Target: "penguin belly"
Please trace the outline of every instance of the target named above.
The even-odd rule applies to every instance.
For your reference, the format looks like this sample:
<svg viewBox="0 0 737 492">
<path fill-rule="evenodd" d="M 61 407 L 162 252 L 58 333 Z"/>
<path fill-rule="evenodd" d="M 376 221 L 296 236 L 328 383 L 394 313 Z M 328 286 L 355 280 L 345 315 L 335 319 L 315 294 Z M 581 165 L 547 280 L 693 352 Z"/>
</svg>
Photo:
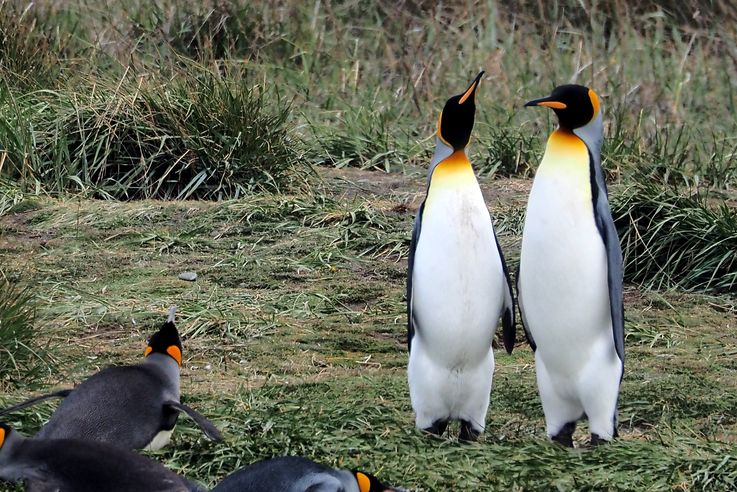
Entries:
<svg viewBox="0 0 737 492">
<path fill-rule="evenodd" d="M 553 435 L 565 424 L 576 420 L 586 413 L 591 424 L 596 419 L 606 428 L 614 413 L 622 367 L 614 346 L 607 276 L 607 261 L 605 247 L 595 222 L 588 171 L 588 166 L 572 166 L 544 169 L 544 159 L 531 191 L 523 234 L 518 288 L 520 305 L 526 325 L 536 344 L 536 373 L 549 433 Z M 612 430 L 599 429 L 599 435 L 611 434 Z"/>
<path fill-rule="evenodd" d="M 460 419 L 470 421 L 478 430 L 483 430 L 489 401 L 494 365 L 492 341 L 503 304 L 504 277 L 490 216 L 475 178 L 472 186 L 447 187 L 434 190 L 431 184 L 422 220 L 421 236 L 416 247 L 413 275 L 412 313 L 417 327 L 412 343 L 408 371 L 411 397 L 419 428 L 426 428 L 438 420 Z"/>
</svg>

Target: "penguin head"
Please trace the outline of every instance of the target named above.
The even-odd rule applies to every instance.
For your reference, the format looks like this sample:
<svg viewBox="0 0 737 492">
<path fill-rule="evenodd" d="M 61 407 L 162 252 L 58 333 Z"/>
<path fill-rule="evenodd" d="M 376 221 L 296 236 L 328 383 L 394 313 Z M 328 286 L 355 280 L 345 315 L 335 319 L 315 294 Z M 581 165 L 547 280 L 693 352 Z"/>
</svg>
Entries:
<svg viewBox="0 0 737 492">
<path fill-rule="evenodd" d="M 543 106 L 553 109 L 557 116 L 561 128 L 572 132 L 577 129 L 588 125 L 600 115 L 600 103 L 599 98 L 593 90 L 584 86 L 572 84 L 557 86 L 550 96 L 526 102 L 525 106 Z"/>
<path fill-rule="evenodd" d="M 180 338 L 174 322 L 176 307 L 172 307 L 167 320 L 157 332 L 152 335 L 144 352 L 145 357 L 155 353 L 167 355 L 174 359 L 180 367 L 182 360 L 182 347 Z"/>
<path fill-rule="evenodd" d="M 368 473 L 362 472 L 354 469 L 352 472 L 356 480 L 360 492 L 392 492 L 400 490 L 398 489 L 392 488 L 384 484 L 374 476 Z"/>
<path fill-rule="evenodd" d="M 439 118 L 437 133 L 438 138 L 445 144 L 455 150 L 463 149 L 469 142 L 472 129 L 474 124 L 475 114 L 475 94 L 484 71 L 481 71 L 472 82 L 468 88 L 464 93 L 454 96 L 447 100 Z"/>
</svg>

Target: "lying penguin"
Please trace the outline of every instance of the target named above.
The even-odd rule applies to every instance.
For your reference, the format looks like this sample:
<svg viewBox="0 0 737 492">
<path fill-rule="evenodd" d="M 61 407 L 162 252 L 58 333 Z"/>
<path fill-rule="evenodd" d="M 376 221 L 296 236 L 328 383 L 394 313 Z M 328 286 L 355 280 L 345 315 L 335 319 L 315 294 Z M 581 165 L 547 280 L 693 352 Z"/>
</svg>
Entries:
<svg viewBox="0 0 737 492">
<path fill-rule="evenodd" d="M 307 491 L 324 492 L 401 492 L 404 490 L 390 487 L 385 485 L 372 475 L 354 470 L 333 469 L 304 458 L 291 456 L 266 460 L 241 468 L 227 477 L 211 491 L 214 492 L 303 492 Z"/>
<path fill-rule="evenodd" d="M 183 412 L 193 419 L 210 439 L 216 441 L 222 440 L 220 432 L 203 416 L 180 401 L 180 369 L 182 358 L 182 345 L 174 322 L 176 307 L 171 307 L 167 322 L 151 337 L 145 352 L 145 361 L 140 364 L 107 368 L 91 376 L 72 390 L 64 390 L 34 398 L 0 412 L 1 416 L 50 398 L 60 397 L 65 399 L 36 436 L 45 439 L 82 439 L 106 443 L 125 449 L 160 449 L 168 443 L 179 413 Z"/>
<path fill-rule="evenodd" d="M 37 486 L 36 490 L 50 492 L 206 492 L 204 488 L 190 482 L 150 459 L 138 455 L 133 452 L 96 442 L 70 439 L 32 439 L 26 438 L 0 422 L 0 479 L 8 481 L 32 480 Z"/>
</svg>

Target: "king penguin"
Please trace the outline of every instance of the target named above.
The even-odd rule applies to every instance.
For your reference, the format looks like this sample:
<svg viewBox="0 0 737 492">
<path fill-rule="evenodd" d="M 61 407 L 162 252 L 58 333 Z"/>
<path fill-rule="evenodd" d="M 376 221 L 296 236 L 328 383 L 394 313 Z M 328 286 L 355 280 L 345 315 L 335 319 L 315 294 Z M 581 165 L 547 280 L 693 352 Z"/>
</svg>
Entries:
<svg viewBox="0 0 737 492">
<path fill-rule="evenodd" d="M 240 469 L 230 475 L 214 488 L 211 492 L 303 492 L 307 491 L 324 492 L 397 492 L 403 491 L 385 485 L 373 475 L 355 470 L 333 469 L 304 458 L 293 456 L 287 456 L 265 460 Z"/>
<path fill-rule="evenodd" d="M 12 481 L 28 480 L 35 484 L 36 490 L 47 492 L 204 492 L 205 489 L 181 477 L 154 461 L 129 451 L 98 442 L 63 439 L 27 439 L 5 424 L 0 424 L 0 480 Z"/>
<path fill-rule="evenodd" d="M 167 320 L 150 339 L 144 353 L 145 361 L 141 364 L 107 368 L 91 376 L 72 390 L 65 390 L 35 398 L 2 411 L 0 415 L 15 411 L 51 397 L 64 397 L 62 402 L 36 436 L 45 439 L 81 439 L 102 442 L 126 449 L 160 449 L 168 443 L 180 412 L 184 412 L 192 418 L 209 438 L 216 441 L 221 440 L 221 435 L 214 425 L 203 416 L 180 401 L 180 367 L 182 360 L 182 345 L 174 321 L 176 308 L 172 307 Z"/>
<path fill-rule="evenodd" d="M 535 354 L 537 383 L 543 407 L 548 435 L 555 441 L 570 447 L 577 420 L 587 416 L 593 445 L 612 440 L 617 434 L 617 402 L 624 364 L 623 266 L 620 244 L 609 206 L 600 153 L 603 137 L 602 114 L 599 97 L 592 89 L 578 85 L 564 85 L 556 88 L 550 96 L 528 102 L 525 106 L 541 106 L 554 109 L 560 125 L 550 136 L 530 193 L 523 233 L 518 281 L 518 300 L 526 333 Z"/>
<path fill-rule="evenodd" d="M 459 438 L 464 441 L 475 440 L 484 429 L 490 397 L 494 367 L 492 344 L 498 320 L 502 316 L 504 348 L 511 353 L 515 342 L 514 306 L 509 275 L 484 198 L 465 149 L 469 141 L 475 118 L 475 95 L 482 76 L 481 71 L 464 93 L 448 99 L 440 115 L 436 136 L 436 150 L 429 169 L 426 197 L 416 216 L 410 247 L 407 289 L 409 366 L 408 375 L 411 400 L 418 428 L 439 436 L 443 434 L 450 420 L 460 420 L 461 426 Z"/>
</svg>

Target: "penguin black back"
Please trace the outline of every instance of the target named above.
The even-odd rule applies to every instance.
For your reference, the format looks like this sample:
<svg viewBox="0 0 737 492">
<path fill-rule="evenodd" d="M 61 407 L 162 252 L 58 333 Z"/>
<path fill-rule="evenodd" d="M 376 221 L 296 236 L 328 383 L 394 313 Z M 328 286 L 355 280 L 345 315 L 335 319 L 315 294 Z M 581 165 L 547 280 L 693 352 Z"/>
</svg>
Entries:
<svg viewBox="0 0 737 492">
<path fill-rule="evenodd" d="M 307 490 L 325 492 L 375 492 L 396 491 L 400 490 L 385 485 L 374 476 L 363 472 L 334 469 L 301 457 L 289 456 L 266 460 L 241 468 L 224 479 L 212 492 L 303 492 Z"/>
<path fill-rule="evenodd" d="M 0 435 L 8 446 L 0 441 L 0 478 L 10 481 L 31 480 L 44 484 L 43 490 L 49 489 L 61 492 L 184 492 L 205 490 L 165 468 L 159 463 L 131 452 L 100 443 L 77 440 L 50 440 L 28 439 L 17 433 L 6 425 L 0 423 Z"/>
</svg>

